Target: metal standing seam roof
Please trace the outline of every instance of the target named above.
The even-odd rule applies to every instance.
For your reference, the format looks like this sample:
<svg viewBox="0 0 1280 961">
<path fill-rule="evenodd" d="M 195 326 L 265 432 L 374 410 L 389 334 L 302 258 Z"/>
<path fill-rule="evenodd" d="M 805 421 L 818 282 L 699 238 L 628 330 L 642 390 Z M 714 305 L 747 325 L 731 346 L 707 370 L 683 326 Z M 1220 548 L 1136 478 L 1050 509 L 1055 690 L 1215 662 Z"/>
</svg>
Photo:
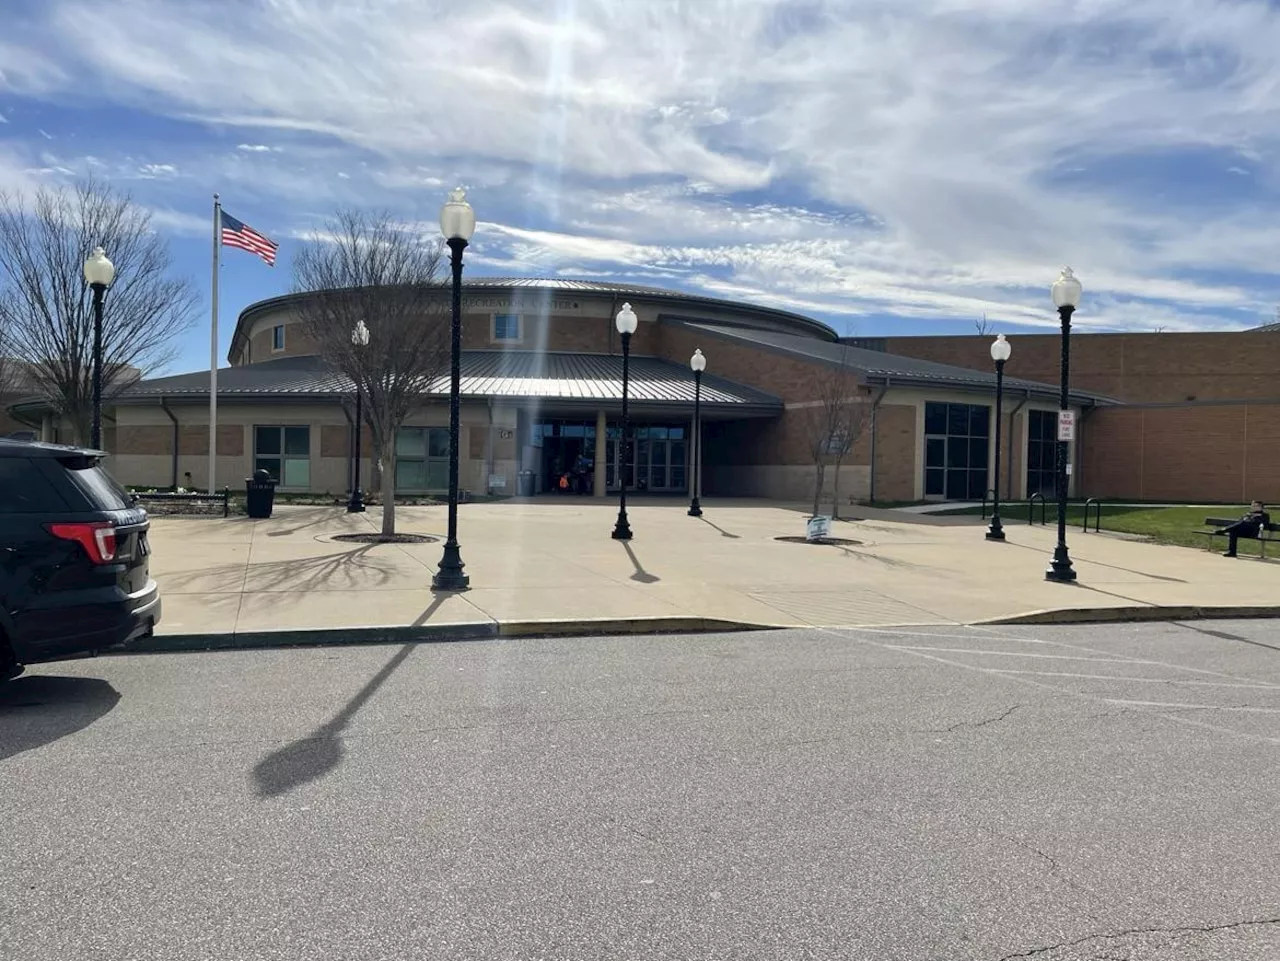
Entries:
<svg viewBox="0 0 1280 961">
<path fill-rule="evenodd" d="M 894 380 L 906 383 L 988 389 L 994 391 L 996 384 L 995 373 L 956 366 L 837 343 L 831 343 L 770 331 L 742 328 L 693 321 L 677 320 L 680 326 L 705 332 L 717 337 L 771 350 L 798 358 L 848 366 L 861 372 L 872 381 Z M 1005 376 L 1004 385 L 1007 391 L 1026 393 L 1059 398 L 1059 386 Z M 1074 402 L 1086 405 L 1119 402 L 1102 395 L 1080 391 L 1071 391 L 1069 396 Z"/>
<path fill-rule="evenodd" d="M 463 351 L 461 367 L 461 393 L 467 396 L 577 400 L 621 400 L 622 356 L 514 351 Z M 353 388 L 349 379 L 330 370 L 319 356 L 301 356 L 218 370 L 218 396 L 275 396 L 320 397 L 349 393 Z M 633 402 L 687 405 L 694 401 L 694 378 L 687 368 L 659 357 L 635 356 L 630 361 L 628 397 Z M 118 402 L 127 403 L 154 399 L 209 395 L 209 372 L 202 371 L 142 381 L 120 396 Z M 711 375 L 703 375 L 702 402 L 711 405 L 782 408 L 782 401 L 770 394 Z M 447 396 L 450 385 L 446 374 L 432 383 L 429 394 Z"/>
</svg>

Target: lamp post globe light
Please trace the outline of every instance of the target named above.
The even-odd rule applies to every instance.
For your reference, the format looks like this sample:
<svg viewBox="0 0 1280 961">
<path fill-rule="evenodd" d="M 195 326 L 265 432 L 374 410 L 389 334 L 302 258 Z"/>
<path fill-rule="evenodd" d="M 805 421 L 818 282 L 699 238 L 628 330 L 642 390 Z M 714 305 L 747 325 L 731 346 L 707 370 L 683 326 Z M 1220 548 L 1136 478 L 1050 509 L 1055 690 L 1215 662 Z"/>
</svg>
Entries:
<svg viewBox="0 0 1280 961">
<path fill-rule="evenodd" d="M 91 289 L 93 297 L 93 319 L 92 398 L 91 446 L 95 449 L 101 449 L 101 403 L 102 399 L 103 355 L 102 336 L 105 293 L 114 280 L 115 267 L 106 256 L 103 247 L 97 245 L 83 266 L 84 277 Z"/>
<path fill-rule="evenodd" d="M 699 470 L 701 455 L 701 435 L 700 402 L 701 379 L 707 364 L 706 358 L 700 349 L 696 349 L 690 360 L 690 365 L 695 381 L 695 405 L 693 431 L 693 463 L 692 496 L 688 516 L 702 517 L 699 494 Z"/>
<path fill-rule="evenodd" d="M 1060 315 L 1061 332 L 1060 412 L 1069 411 L 1069 341 L 1071 318 L 1080 301 L 1083 288 L 1070 267 L 1064 267 L 1051 289 L 1052 300 Z M 1077 575 L 1072 566 L 1066 541 L 1067 474 L 1066 470 L 1068 442 L 1060 439 L 1057 444 L 1056 472 L 1058 509 L 1057 514 L 1058 537 L 1052 561 L 1046 573 L 1046 579 L 1066 583 L 1075 582 Z"/>
<path fill-rule="evenodd" d="M 621 475 L 619 512 L 611 537 L 617 540 L 629 541 L 633 537 L 626 511 L 626 499 L 629 459 L 628 391 L 629 387 L 629 361 L 630 341 L 638 326 L 638 319 L 629 303 L 624 303 L 615 320 L 616 327 L 621 336 L 623 361 L 621 434 L 619 462 Z"/>
<path fill-rule="evenodd" d="M 449 199 L 442 209 L 440 219 L 442 233 L 451 252 L 452 284 L 450 409 L 449 438 L 449 487 L 447 539 L 440 564 L 433 578 L 433 591 L 463 591 L 469 589 L 469 577 L 465 573 L 457 537 L 457 521 L 459 454 L 460 388 L 462 254 L 475 230 L 476 222 L 474 211 L 466 200 L 465 191 L 460 187 L 450 192 Z"/>
<path fill-rule="evenodd" d="M 347 508 L 347 513 L 361 513 L 366 511 L 361 484 L 361 444 L 363 428 L 362 411 L 362 385 L 358 376 L 355 383 L 356 391 L 354 473 L 352 489 Z M 355 354 L 356 364 L 359 370 L 363 371 L 364 362 L 363 349 L 368 346 L 370 339 L 370 332 L 363 320 L 359 320 L 352 332 L 351 339 Z"/>
<path fill-rule="evenodd" d="M 1000 506 L 1000 496 L 999 492 L 1001 457 L 1002 400 L 1004 367 L 1011 355 L 1011 347 L 1004 333 L 1000 333 L 990 347 L 990 353 L 996 368 L 995 433 L 995 454 L 994 461 L 995 481 L 993 487 L 994 495 L 992 517 L 986 535 L 986 539 L 996 541 L 1005 541 L 1005 536 L 999 512 Z"/>
</svg>

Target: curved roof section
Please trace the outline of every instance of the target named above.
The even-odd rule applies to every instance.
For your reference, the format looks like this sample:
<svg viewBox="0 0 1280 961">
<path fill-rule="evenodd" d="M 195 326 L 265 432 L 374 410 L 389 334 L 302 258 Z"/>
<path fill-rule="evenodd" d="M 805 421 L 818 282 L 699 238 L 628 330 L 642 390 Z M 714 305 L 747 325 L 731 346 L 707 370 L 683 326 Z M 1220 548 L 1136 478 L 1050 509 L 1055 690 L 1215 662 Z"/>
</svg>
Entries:
<svg viewBox="0 0 1280 961">
<path fill-rule="evenodd" d="M 623 283 L 553 278 L 471 277 L 462 284 L 464 292 L 471 290 L 538 290 L 626 298 L 660 304 L 738 313 L 751 317 L 774 322 L 774 326 L 795 335 L 831 342 L 839 340 L 837 332 L 822 322 L 802 314 L 776 308 L 694 294 L 658 287 Z M 248 325 L 256 318 L 290 306 L 305 298 L 307 293 L 292 293 L 256 302 L 243 309 L 239 315 L 228 355 L 228 361 L 234 363 L 245 338 Z"/>
</svg>

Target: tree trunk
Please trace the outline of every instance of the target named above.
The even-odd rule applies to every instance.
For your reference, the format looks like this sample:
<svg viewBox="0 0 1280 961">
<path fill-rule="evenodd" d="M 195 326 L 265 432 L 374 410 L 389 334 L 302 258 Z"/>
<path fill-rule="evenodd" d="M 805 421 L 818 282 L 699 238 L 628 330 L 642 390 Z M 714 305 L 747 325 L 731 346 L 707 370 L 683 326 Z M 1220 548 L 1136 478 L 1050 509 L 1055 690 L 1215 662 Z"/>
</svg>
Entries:
<svg viewBox="0 0 1280 961">
<path fill-rule="evenodd" d="M 383 454 L 383 470 L 381 478 L 382 503 L 382 526 L 381 535 L 386 536 L 391 536 L 395 534 L 395 450 L 393 445 L 389 444 Z"/>
<path fill-rule="evenodd" d="M 820 462 L 815 465 L 815 485 L 812 516 L 819 516 L 820 504 L 825 472 L 825 464 Z"/>
<path fill-rule="evenodd" d="M 832 506 L 832 520 L 839 519 L 839 481 L 842 458 L 837 457 L 834 464 L 833 493 Z"/>
</svg>

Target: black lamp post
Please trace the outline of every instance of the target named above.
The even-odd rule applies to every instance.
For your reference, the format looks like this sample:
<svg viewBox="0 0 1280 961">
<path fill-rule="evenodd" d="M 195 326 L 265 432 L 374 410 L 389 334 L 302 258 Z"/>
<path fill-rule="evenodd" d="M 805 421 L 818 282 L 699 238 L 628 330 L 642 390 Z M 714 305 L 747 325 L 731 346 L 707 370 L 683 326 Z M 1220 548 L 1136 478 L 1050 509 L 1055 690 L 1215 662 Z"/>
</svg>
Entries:
<svg viewBox="0 0 1280 961">
<path fill-rule="evenodd" d="M 618 515 L 611 537 L 617 540 L 629 541 L 633 537 L 626 511 L 627 476 L 629 443 L 628 403 L 630 339 L 638 327 L 638 319 L 628 302 L 624 304 L 614 320 L 621 337 L 623 356 L 622 409 L 620 454 L 619 458 L 621 463 L 620 506 Z"/>
<path fill-rule="evenodd" d="M 347 509 L 347 513 L 362 513 L 366 510 L 361 487 L 361 461 L 362 455 L 361 446 L 363 422 L 362 417 L 362 384 L 358 375 L 356 381 L 355 446 L 354 476 L 352 489 Z M 358 372 L 363 373 L 364 358 L 363 349 L 369 344 L 370 332 L 363 320 L 359 320 L 353 330 L 351 337 Z"/>
<path fill-rule="evenodd" d="M 693 474 L 692 497 L 688 515 L 696 517 L 702 516 L 699 495 L 699 468 L 701 456 L 701 436 L 700 403 L 701 378 L 706 366 L 706 359 L 700 349 L 696 349 L 689 363 L 695 377 L 695 399 L 693 453 Z"/>
<path fill-rule="evenodd" d="M 97 246 L 84 265 L 84 276 L 92 291 L 94 320 L 92 370 L 92 413 L 90 447 L 98 451 L 102 448 L 101 430 L 102 383 L 103 375 L 103 317 L 105 294 L 115 275 L 114 266 L 106 256 L 103 247 Z"/>
<path fill-rule="evenodd" d="M 451 355 L 448 532 L 441 562 L 433 579 L 433 591 L 463 591 L 469 589 L 469 577 L 463 573 L 464 567 L 457 538 L 457 518 L 459 461 L 461 306 L 462 254 L 475 230 L 475 213 L 465 198 L 465 190 L 456 187 L 441 211 L 441 230 L 451 251 L 452 283 Z"/>
<path fill-rule="evenodd" d="M 1082 286 L 1069 267 L 1064 267 L 1051 289 L 1053 301 L 1058 310 L 1061 322 L 1060 413 L 1069 411 L 1069 341 L 1071 317 L 1079 302 L 1082 291 Z M 1066 583 L 1075 582 L 1077 575 L 1072 566 L 1066 541 L 1066 518 L 1068 479 L 1066 470 L 1068 442 L 1062 438 L 1060 425 L 1056 467 L 1058 504 L 1058 538 L 1052 561 L 1046 573 L 1046 579 Z"/>
<path fill-rule="evenodd" d="M 1004 541 L 1005 537 L 999 513 L 1000 505 L 999 485 L 1000 481 L 1002 418 L 1002 402 L 1004 367 L 1011 354 L 1011 347 L 1004 334 L 999 334 L 991 346 L 990 353 L 996 368 L 995 433 L 995 456 L 994 460 L 995 476 L 993 510 L 992 517 L 986 535 L 986 539 L 996 541 Z"/>
</svg>

